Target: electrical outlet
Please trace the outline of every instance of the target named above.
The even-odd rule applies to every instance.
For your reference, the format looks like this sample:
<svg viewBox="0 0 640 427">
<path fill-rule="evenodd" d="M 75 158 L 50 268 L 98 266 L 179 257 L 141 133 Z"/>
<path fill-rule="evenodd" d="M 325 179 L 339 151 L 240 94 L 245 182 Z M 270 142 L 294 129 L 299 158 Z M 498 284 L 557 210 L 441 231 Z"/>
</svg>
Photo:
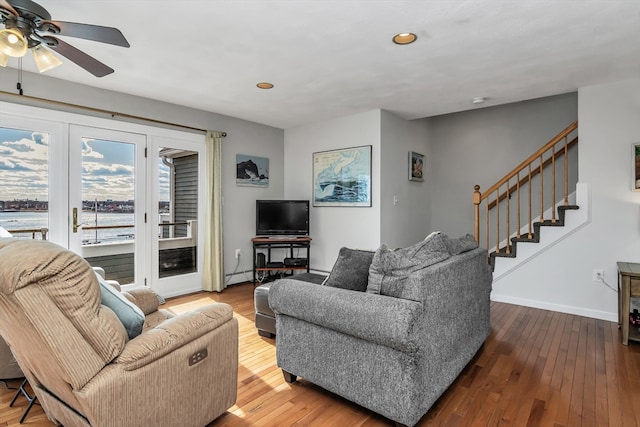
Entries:
<svg viewBox="0 0 640 427">
<path fill-rule="evenodd" d="M 602 269 L 594 269 L 592 273 L 592 281 L 596 282 L 600 282 L 604 280 L 604 270 Z"/>
<path fill-rule="evenodd" d="M 240 249 L 236 249 L 235 252 L 235 257 L 236 259 L 240 257 L 241 253 L 241 250 Z"/>
</svg>

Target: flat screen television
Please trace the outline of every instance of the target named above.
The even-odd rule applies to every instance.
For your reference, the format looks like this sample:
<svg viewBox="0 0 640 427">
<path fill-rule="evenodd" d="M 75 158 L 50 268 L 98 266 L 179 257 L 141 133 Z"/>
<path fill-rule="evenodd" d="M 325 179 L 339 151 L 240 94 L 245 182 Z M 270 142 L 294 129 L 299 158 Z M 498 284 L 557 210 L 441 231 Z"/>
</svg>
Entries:
<svg viewBox="0 0 640 427">
<path fill-rule="evenodd" d="M 309 234 L 309 200 L 256 200 L 256 236 L 297 236 Z"/>
</svg>

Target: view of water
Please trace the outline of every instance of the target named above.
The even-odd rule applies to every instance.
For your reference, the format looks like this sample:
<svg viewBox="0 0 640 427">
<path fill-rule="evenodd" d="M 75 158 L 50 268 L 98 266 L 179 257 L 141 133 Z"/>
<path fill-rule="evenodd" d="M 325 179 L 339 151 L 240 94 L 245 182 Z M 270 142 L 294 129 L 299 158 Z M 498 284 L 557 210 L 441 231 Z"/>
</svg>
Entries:
<svg viewBox="0 0 640 427">
<path fill-rule="evenodd" d="M 0 211 L 0 226 L 12 233 L 12 230 L 48 228 L 48 217 L 47 212 L 43 211 L 35 212 L 29 211 L 7 212 Z M 87 244 L 104 243 L 111 243 L 121 241 L 131 240 L 134 236 L 134 228 L 112 228 L 114 229 L 96 230 L 83 230 L 83 243 Z M 120 213 L 98 212 L 97 217 L 97 226 L 134 225 L 134 214 L 130 213 Z M 96 212 L 83 211 L 82 214 L 82 224 L 86 226 L 96 226 Z M 25 237 L 28 235 L 22 234 L 15 237 Z M 36 233 L 36 239 L 40 238 L 39 233 Z"/>
</svg>

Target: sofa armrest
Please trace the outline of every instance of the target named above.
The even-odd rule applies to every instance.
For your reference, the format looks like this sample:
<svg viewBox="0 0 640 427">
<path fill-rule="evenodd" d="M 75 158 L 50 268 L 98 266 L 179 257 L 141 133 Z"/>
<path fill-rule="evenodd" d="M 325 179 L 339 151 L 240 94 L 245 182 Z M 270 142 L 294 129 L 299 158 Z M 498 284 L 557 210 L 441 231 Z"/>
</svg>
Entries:
<svg viewBox="0 0 640 427">
<path fill-rule="evenodd" d="M 113 362 L 120 365 L 124 370 L 131 371 L 147 365 L 180 347 L 219 327 L 233 318 L 233 309 L 226 303 L 214 303 L 196 310 L 169 319 L 152 328 L 146 330 L 140 335 L 127 343 L 121 354 Z"/>
<path fill-rule="evenodd" d="M 92 267 L 95 273 L 103 279 L 105 283 L 109 284 L 111 286 L 117 290 L 120 291 L 122 290 L 120 283 L 116 280 L 107 280 L 105 274 L 105 270 L 101 267 Z"/>
<path fill-rule="evenodd" d="M 414 328 L 418 325 L 423 306 L 418 302 L 385 296 L 307 283 L 289 279 L 281 279 L 271 285 L 269 292 L 269 304 L 274 311 L 277 319 L 279 315 L 286 315 L 371 342 L 393 348 L 405 352 L 417 351 L 418 345 L 415 339 Z"/>
<path fill-rule="evenodd" d="M 154 312 L 158 310 L 159 304 L 160 302 L 156 293 L 148 288 L 136 288 L 127 291 L 123 291 L 122 294 L 131 302 L 140 308 L 142 312 L 146 315 Z"/>
</svg>

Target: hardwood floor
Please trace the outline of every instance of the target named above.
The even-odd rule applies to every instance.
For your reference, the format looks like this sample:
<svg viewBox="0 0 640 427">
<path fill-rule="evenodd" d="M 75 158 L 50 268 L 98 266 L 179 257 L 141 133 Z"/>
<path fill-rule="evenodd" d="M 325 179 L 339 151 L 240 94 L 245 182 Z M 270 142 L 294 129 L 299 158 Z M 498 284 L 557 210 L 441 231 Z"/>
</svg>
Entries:
<svg viewBox="0 0 640 427">
<path fill-rule="evenodd" d="M 492 330 L 487 342 L 450 388 L 421 420 L 418 426 L 581 426 L 640 427 L 640 343 L 632 342 L 627 347 L 620 344 L 620 332 L 615 323 L 501 303 L 492 303 Z M 249 284 L 234 285 L 221 293 L 203 293 L 172 299 L 164 306 L 179 314 L 216 300 L 232 304 L 240 326 L 239 384 L 237 404 L 208 426 L 391 426 L 392 422 L 301 379 L 293 385 L 284 382 L 281 372 L 275 365 L 275 341 L 258 336 L 253 323 L 253 286 Z M 8 406 L 15 392 L 0 385 L 0 426 L 16 427 L 26 404 L 21 396 L 13 409 Z M 40 406 L 34 405 L 23 426 L 51 427 Z M 20 381 L 11 381 L 10 386 L 17 387 Z"/>
</svg>

